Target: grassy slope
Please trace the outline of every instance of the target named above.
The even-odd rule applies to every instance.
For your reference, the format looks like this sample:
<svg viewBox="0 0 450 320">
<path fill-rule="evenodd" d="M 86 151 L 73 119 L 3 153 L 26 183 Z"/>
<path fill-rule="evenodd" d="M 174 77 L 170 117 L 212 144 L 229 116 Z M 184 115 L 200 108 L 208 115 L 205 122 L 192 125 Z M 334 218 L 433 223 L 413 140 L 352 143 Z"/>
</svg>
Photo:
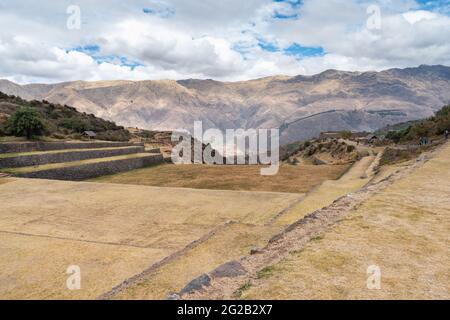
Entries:
<svg viewBox="0 0 450 320">
<path fill-rule="evenodd" d="M 398 181 L 367 201 L 359 208 L 354 211 L 341 223 L 322 237 L 310 242 L 303 251 L 292 253 L 290 257 L 270 268 L 263 278 L 255 281 L 250 289 L 242 295 L 246 299 L 376 299 L 448 299 L 450 295 L 449 289 L 450 277 L 448 269 L 450 262 L 450 243 L 448 238 L 450 206 L 450 174 L 450 145 L 446 145 L 436 157 L 407 177 Z M 379 265 L 382 273 L 381 290 L 368 290 L 366 286 L 367 275 L 366 270 L 371 265 Z"/>
<path fill-rule="evenodd" d="M 40 115 L 46 127 L 45 134 L 50 137 L 57 138 L 81 138 L 81 133 L 88 130 L 93 131 L 97 133 L 97 139 L 103 140 L 120 141 L 128 141 L 130 137 L 130 133 L 122 127 L 115 124 L 115 123 L 98 118 L 91 114 L 81 113 L 74 108 L 64 105 L 53 104 L 45 101 L 27 101 L 18 97 L 6 95 L 0 92 L 0 136 L 5 135 L 7 131 L 6 119 L 22 107 L 30 107 L 36 110 Z"/>
<path fill-rule="evenodd" d="M 133 171 L 110 176 L 100 177 L 92 181 L 100 182 L 143 185 L 166 187 L 179 187 L 205 189 L 261 191 L 277 192 L 304 193 L 321 184 L 323 181 L 336 179 L 349 167 L 345 165 L 333 166 L 301 166 L 281 165 L 279 173 L 275 176 L 261 176 L 260 172 L 261 166 L 218 166 L 196 165 L 180 165 L 182 166 L 164 164 L 157 166 L 135 170 Z"/>
</svg>

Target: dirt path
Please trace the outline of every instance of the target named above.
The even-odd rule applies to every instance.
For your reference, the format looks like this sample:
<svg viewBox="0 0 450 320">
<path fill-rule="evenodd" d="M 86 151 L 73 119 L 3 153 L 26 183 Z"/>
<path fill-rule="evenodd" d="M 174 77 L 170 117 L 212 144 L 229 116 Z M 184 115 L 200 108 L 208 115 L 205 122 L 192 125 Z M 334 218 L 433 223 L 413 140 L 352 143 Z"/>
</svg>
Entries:
<svg viewBox="0 0 450 320">
<path fill-rule="evenodd" d="M 357 192 L 344 196 L 329 206 L 306 216 L 272 239 L 264 249 L 257 254 L 244 257 L 238 261 L 246 271 L 245 275 L 237 277 L 213 278 L 210 286 L 201 291 L 182 297 L 186 299 L 225 299 L 236 298 L 238 293 L 249 299 L 270 298 L 274 299 L 305 298 L 317 297 L 328 298 L 360 297 L 351 295 L 353 281 L 348 280 L 356 271 L 349 267 L 345 276 L 337 270 L 347 263 L 351 265 L 352 257 L 340 257 L 339 250 L 349 247 L 345 252 L 358 256 L 370 249 L 370 242 L 360 246 L 353 245 L 355 235 L 373 240 L 380 237 L 391 241 L 379 243 L 376 251 L 382 255 L 384 250 L 389 253 L 383 260 L 383 267 L 389 269 L 399 268 L 407 274 L 399 276 L 410 279 L 406 285 L 414 287 L 414 283 L 422 283 L 421 289 L 431 282 L 431 288 L 435 290 L 435 296 L 444 296 L 449 284 L 448 264 L 449 260 L 448 216 L 450 204 L 444 194 L 450 192 L 450 175 L 450 145 L 446 145 L 433 154 L 434 159 L 427 163 L 432 154 L 423 154 L 417 161 L 394 172 L 387 178 L 368 185 Z M 390 217 L 379 218 L 379 214 L 407 199 L 413 201 L 424 183 L 428 189 L 426 194 L 428 198 L 421 204 L 413 202 L 400 207 L 408 217 L 415 214 L 420 214 L 413 219 L 421 219 L 423 210 L 430 212 L 427 217 L 440 216 L 430 221 L 423 221 L 423 225 L 417 226 L 421 237 L 433 237 L 437 231 L 438 238 L 436 246 L 423 244 L 419 246 L 416 242 L 426 242 L 426 239 L 416 239 L 413 234 L 396 235 L 395 231 L 399 226 L 386 223 Z M 384 219 L 378 222 L 378 228 L 368 229 L 361 225 L 358 233 L 348 230 L 345 237 L 339 242 L 340 246 L 334 252 L 326 251 L 315 260 L 302 257 L 303 251 L 316 244 L 323 242 L 332 245 L 334 237 L 338 237 L 343 230 L 329 231 L 330 228 L 347 219 L 368 215 L 375 208 L 379 211 L 371 215 L 371 219 Z M 403 255 L 403 262 L 411 268 L 422 262 L 416 251 L 430 256 L 425 264 L 417 268 L 421 272 L 432 267 L 431 261 L 436 262 L 435 279 L 427 271 L 421 280 L 414 278 L 414 269 L 403 268 L 396 264 L 396 258 Z M 271 273 L 279 270 L 279 276 L 269 283 L 262 274 Z M 372 259 L 367 259 L 363 274 L 363 286 L 366 292 L 366 269 Z M 329 274 L 334 274 L 336 278 L 316 277 L 322 271 Z M 388 202 L 371 204 L 371 201 L 378 201 L 391 194 Z M 402 290 L 394 285 L 395 281 L 391 280 L 390 284 L 401 294 Z M 385 225 L 390 227 L 384 238 L 382 232 Z M 401 226 L 412 222 L 407 220 L 399 222 Z M 289 260 L 291 256 L 300 257 L 295 262 Z M 413 242 L 415 251 L 408 244 L 408 240 Z M 337 280 L 342 288 L 334 286 Z M 303 270 L 302 277 L 298 276 L 299 270 Z M 314 247 L 311 254 L 320 250 Z M 392 209 L 391 214 L 400 214 Z M 438 220 L 441 224 L 445 220 L 445 226 L 440 226 Z M 412 232 L 411 227 L 407 225 L 408 231 Z M 327 230 L 334 235 L 328 236 Z M 436 209 L 432 204 L 438 204 Z M 335 287 L 335 292 L 329 289 Z M 249 289 L 247 294 L 243 289 Z M 389 250 L 393 245 L 395 249 Z M 324 235 L 326 240 L 321 240 Z M 286 260 L 288 265 L 283 264 Z"/>
</svg>

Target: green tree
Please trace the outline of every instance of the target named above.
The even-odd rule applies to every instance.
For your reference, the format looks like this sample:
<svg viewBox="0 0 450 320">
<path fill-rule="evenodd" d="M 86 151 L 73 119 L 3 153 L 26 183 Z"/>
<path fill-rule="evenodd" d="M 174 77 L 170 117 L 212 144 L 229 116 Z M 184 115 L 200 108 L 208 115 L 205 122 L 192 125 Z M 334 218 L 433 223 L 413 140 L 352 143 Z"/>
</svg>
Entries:
<svg viewBox="0 0 450 320">
<path fill-rule="evenodd" d="M 344 131 L 340 132 L 340 135 L 342 139 L 347 139 L 347 140 L 351 138 L 352 138 L 353 135 L 351 131 Z"/>
<path fill-rule="evenodd" d="M 24 136 L 29 139 L 33 136 L 37 135 L 41 135 L 44 129 L 44 125 L 38 112 L 31 108 L 27 107 L 23 107 L 12 115 L 8 122 L 8 132 L 16 136 Z"/>
</svg>

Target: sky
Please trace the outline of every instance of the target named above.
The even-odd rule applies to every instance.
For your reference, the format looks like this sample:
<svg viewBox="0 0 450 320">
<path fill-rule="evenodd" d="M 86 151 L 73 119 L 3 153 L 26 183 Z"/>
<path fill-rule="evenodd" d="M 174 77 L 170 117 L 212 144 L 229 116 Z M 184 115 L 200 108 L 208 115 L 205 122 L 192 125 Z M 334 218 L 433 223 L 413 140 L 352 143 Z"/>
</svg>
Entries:
<svg viewBox="0 0 450 320">
<path fill-rule="evenodd" d="M 330 69 L 353 71 L 366 71 L 440 64 L 450 66 L 450 0 L 380 0 L 376 1 L 352 0 L 122 0 L 0 0 L 0 78 L 20 83 L 50 83 L 79 80 L 94 81 L 100 80 L 213 79 L 223 81 L 238 81 L 277 75 L 311 75 Z"/>
</svg>

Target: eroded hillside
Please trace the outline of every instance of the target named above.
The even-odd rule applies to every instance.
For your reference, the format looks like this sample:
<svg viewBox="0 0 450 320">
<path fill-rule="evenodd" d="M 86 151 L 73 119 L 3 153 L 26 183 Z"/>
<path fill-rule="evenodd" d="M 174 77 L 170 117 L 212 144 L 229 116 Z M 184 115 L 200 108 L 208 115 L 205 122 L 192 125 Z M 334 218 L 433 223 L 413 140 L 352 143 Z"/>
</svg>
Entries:
<svg viewBox="0 0 450 320">
<path fill-rule="evenodd" d="M 55 103 L 66 104 L 76 107 L 79 111 L 91 113 L 103 118 L 113 120 L 122 125 L 155 130 L 171 130 L 181 128 L 190 128 L 195 120 L 202 120 L 205 128 L 267 128 L 278 127 L 297 118 L 327 110 L 339 110 L 334 113 L 326 114 L 292 126 L 283 132 L 283 143 L 310 138 L 325 130 L 344 130 L 373 131 L 386 125 L 430 116 L 440 107 L 450 101 L 450 68 L 442 66 L 422 66 L 417 68 L 401 69 L 393 69 L 380 72 L 346 72 L 329 70 L 315 76 L 271 77 L 248 81 L 228 83 L 210 80 L 154 81 L 111 81 L 89 82 L 78 81 L 49 85 L 40 85 L 36 84 L 20 86 L 7 81 L 0 81 L 0 91 L 21 96 L 30 99 L 45 99 Z"/>
</svg>

